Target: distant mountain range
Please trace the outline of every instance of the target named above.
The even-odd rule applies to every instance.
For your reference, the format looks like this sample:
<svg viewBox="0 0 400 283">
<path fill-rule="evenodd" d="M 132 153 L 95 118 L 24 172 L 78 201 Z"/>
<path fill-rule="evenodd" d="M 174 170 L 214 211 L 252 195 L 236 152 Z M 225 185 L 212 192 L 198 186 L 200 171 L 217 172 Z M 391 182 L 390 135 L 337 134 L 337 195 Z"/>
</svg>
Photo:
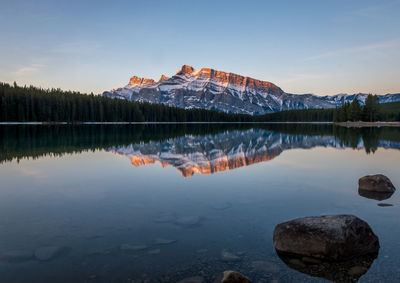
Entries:
<svg viewBox="0 0 400 283">
<path fill-rule="evenodd" d="M 162 75 L 158 81 L 134 76 L 130 79 L 129 84 L 124 87 L 104 92 L 103 96 L 111 98 L 126 99 L 132 101 L 158 103 L 188 109 L 201 109 L 216 110 L 231 113 L 236 113 L 256 115 L 294 109 L 327 108 L 332 108 L 357 99 L 363 104 L 368 94 L 361 93 L 355 94 L 341 94 L 330 96 L 319 96 L 311 94 L 295 94 L 287 93 L 273 83 L 254 79 L 248 77 L 207 68 L 196 70 L 192 66 L 184 65 L 172 78 Z M 400 101 L 400 93 L 394 94 L 379 95 L 379 102 L 383 103 Z"/>
</svg>

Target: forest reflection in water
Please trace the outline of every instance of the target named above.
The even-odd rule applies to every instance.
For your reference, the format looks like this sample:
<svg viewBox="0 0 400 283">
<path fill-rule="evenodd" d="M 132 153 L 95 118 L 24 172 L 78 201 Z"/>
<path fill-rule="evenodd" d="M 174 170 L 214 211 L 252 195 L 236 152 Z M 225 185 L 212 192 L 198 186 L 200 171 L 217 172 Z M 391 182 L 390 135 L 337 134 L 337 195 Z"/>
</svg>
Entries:
<svg viewBox="0 0 400 283">
<path fill-rule="evenodd" d="M 309 149 L 315 147 L 351 148 L 357 150 L 364 149 L 367 154 L 374 153 L 379 147 L 395 149 L 400 149 L 400 130 L 396 128 L 375 127 L 367 128 L 348 128 L 329 125 L 305 124 L 183 124 L 145 125 L 1 125 L 0 127 L 0 163 L 13 160 L 19 160 L 25 158 L 37 158 L 48 155 L 56 156 L 87 151 L 104 150 L 128 157 L 134 167 L 159 162 L 164 166 L 174 166 L 185 177 L 189 177 L 196 173 L 210 174 L 266 161 L 273 159 L 285 150 L 297 148 Z"/>
</svg>

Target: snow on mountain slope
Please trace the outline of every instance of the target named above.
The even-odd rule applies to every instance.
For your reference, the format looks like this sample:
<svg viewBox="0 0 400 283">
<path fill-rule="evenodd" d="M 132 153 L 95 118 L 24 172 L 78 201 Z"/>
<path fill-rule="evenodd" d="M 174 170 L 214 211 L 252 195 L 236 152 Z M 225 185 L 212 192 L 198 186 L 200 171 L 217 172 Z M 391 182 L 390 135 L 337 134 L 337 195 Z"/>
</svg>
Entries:
<svg viewBox="0 0 400 283">
<path fill-rule="evenodd" d="M 310 94 L 304 94 L 300 95 L 287 93 L 273 83 L 208 68 L 197 70 L 185 64 L 176 74 L 171 77 L 163 76 L 157 81 L 150 79 L 133 76 L 125 87 L 103 92 L 103 96 L 142 102 L 159 103 L 187 109 L 197 108 L 222 111 L 230 113 L 238 113 L 256 115 L 292 109 L 329 108 L 339 106 L 346 101 L 352 101 L 356 98 L 363 104 L 368 94 L 356 94 L 352 95 L 342 94 L 331 96 L 318 96 Z M 400 101 L 400 94 L 388 94 L 378 97 L 381 103 L 387 102 Z"/>
</svg>

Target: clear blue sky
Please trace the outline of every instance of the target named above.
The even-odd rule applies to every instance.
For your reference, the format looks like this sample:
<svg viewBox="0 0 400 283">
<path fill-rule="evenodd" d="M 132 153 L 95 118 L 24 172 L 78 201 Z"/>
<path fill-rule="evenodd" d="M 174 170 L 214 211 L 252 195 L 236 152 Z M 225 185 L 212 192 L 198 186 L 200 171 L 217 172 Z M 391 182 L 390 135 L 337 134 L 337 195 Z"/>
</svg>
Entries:
<svg viewBox="0 0 400 283">
<path fill-rule="evenodd" d="M 64 0 L 36 1 L 2 0 L 0 8 L 0 81 L 16 81 L 20 84 L 28 84 L 97 93 L 127 84 L 130 76 L 134 75 L 158 79 L 161 74 L 172 75 L 185 63 L 199 69 L 204 66 L 245 75 L 275 83 L 287 92 L 326 95 L 341 93 L 367 92 L 378 93 L 400 92 L 400 0 L 358 1 L 319 0 L 313 1 L 162 1 L 86 1 Z"/>
</svg>

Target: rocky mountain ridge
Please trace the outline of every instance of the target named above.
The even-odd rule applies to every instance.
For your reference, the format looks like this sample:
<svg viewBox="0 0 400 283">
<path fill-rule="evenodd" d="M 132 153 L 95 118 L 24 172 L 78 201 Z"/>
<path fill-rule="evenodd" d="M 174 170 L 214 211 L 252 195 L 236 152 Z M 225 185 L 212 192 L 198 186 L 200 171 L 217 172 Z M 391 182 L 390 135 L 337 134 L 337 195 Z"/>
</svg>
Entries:
<svg viewBox="0 0 400 283">
<path fill-rule="evenodd" d="M 358 99 L 363 105 L 368 94 L 340 94 L 332 96 L 319 96 L 311 94 L 293 94 L 284 92 L 281 88 L 272 83 L 232 73 L 220 71 L 209 68 L 204 68 L 197 70 L 188 65 L 184 65 L 172 78 L 162 75 L 158 81 L 151 79 L 133 76 L 125 87 L 103 92 L 103 96 L 134 101 L 166 104 L 166 105 L 188 109 L 205 109 L 244 114 L 257 115 L 286 110 L 297 109 L 324 108 L 333 108 L 345 102 Z M 381 103 L 400 101 L 400 94 L 379 95 L 379 99 Z"/>
</svg>

